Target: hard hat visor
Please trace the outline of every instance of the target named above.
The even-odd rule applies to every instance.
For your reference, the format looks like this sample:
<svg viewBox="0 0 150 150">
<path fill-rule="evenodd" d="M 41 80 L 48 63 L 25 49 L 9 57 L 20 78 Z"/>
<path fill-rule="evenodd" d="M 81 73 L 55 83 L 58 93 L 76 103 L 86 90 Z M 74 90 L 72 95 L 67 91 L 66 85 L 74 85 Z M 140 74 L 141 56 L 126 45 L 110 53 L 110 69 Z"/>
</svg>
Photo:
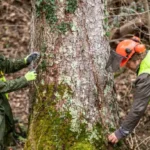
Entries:
<svg viewBox="0 0 150 150">
<path fill-rule="evenodd" d="M 111 71 L 114 72 L 118 71 L 120 67 L 120 63 L 124 60 L 128 59 L 127 58 L 118 54 L 113 50 L 112 51 L 111 49 L 110 54 L 106 67 L 107 70 L 110 66 L 111 67 Z"/>
</svg>

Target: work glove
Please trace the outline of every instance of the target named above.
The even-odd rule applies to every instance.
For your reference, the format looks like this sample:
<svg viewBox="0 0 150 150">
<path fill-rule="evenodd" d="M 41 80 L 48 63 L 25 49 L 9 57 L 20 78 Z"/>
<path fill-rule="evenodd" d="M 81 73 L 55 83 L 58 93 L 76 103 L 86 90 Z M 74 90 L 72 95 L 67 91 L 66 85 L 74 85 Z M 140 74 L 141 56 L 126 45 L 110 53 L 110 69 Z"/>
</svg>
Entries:
<svg viewBox="0 0 150 150">
<path fill-rule="evenodd" d="M 34 52 L 30 54 L 25 58 L 25 62 L 27 65 L 31 64 L 31 62 L 39 59 L 40 57 L 40 53 L 38 52 Z"/>
<path fill-rule="evenodd" d="M 37 75 L 36 71 L 30 71 L 26 73 L 25 76 L 25 77 L 27 81 L 31 81 L 36 80 L 37 76 Z"/>
</svg>

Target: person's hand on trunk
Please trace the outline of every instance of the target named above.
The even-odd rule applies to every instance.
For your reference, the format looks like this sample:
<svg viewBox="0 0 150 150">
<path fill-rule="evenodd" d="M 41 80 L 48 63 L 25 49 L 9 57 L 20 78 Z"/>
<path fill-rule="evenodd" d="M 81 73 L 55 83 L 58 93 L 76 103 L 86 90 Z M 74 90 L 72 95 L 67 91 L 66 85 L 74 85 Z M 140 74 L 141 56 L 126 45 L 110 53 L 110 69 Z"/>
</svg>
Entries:
<svg viewBox="0 0 150 150">
<path fill-rule="evenodd" d="M 113 144 L 115 144 L 119 141 L 115 134 L 116 133 L 113 133 L 108 136 L 108 141 L 112 143 Z"/>
<path fill-rule="evenodd" d="M 30 54 L 26 57 L 25 56 L 25 60 L 24 58 L 26 64 L 28 65 L 32 63 L 31 62 L 39 59 L 40 57 L 40 53 L 38 52 L 34 52 Z"/>
<path fill-rule="evenodd" d="M 37 76 L 37 75 L 36 71 L 30 71 L 26 73 L 25 76 L 26 80 L 28 81 L 32 81 L 36 80 Z"/>
</svg>

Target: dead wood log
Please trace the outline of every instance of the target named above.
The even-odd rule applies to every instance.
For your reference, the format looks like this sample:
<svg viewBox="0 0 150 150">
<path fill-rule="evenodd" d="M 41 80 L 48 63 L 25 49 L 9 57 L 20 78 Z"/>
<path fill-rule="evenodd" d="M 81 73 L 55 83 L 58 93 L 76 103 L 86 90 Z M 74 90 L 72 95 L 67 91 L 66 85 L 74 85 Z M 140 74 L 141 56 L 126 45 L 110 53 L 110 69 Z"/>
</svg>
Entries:
<svg viewBox="0 0 150 150">
<path fill-rule="evenodd" d="M 135 1 L 133 0 L 121 0 L 123 1 L 117 0 L 108 0 L 108 4 L 111 5 L 118 3 L 129 5 L 133 2 Z"/>
<path fill-rule="evenodd" d="M 145 24 L 146 23 L 146 19 L 143 17 L 138 18 L 140 17 L 138 17 L 128 22 L 119 28 L 115 28 L 111 33 L 110 39 L 112 40 L 113 39 L 117 39 L 125 36 L 126 35 L 131 34 L 135 34 L 138 28 Z"/>
</svg>

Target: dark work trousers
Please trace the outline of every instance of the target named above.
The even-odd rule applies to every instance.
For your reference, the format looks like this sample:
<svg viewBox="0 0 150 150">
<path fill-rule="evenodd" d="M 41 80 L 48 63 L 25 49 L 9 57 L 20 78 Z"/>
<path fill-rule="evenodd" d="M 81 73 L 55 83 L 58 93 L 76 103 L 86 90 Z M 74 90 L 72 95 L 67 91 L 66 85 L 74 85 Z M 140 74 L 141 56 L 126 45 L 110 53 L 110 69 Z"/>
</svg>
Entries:
<svg viewBox="0 0 150 150">
<path fill-rule="evenodd" d="M 8 141 L 9 143 L 8 139 L 9 135 L 13 130 L 14 128 L 14 124 L 12 112 L 10 105 L 7 99 L 5 99 L 1 98 L 1 95 L 0 98 L 0 150 L 4 150 L 6 148 L 3 148 L 9 144 Z"/>
<path fill-rule="evenodd" d="M 1 105 L 0 108 L 0 150 L 3 150 L 4 148 L 4 137 L 6 133 L 5 132 L 5 124 L 6 126 L 5 119 L 5 114 L 4 109 Z"/>
</svg>

